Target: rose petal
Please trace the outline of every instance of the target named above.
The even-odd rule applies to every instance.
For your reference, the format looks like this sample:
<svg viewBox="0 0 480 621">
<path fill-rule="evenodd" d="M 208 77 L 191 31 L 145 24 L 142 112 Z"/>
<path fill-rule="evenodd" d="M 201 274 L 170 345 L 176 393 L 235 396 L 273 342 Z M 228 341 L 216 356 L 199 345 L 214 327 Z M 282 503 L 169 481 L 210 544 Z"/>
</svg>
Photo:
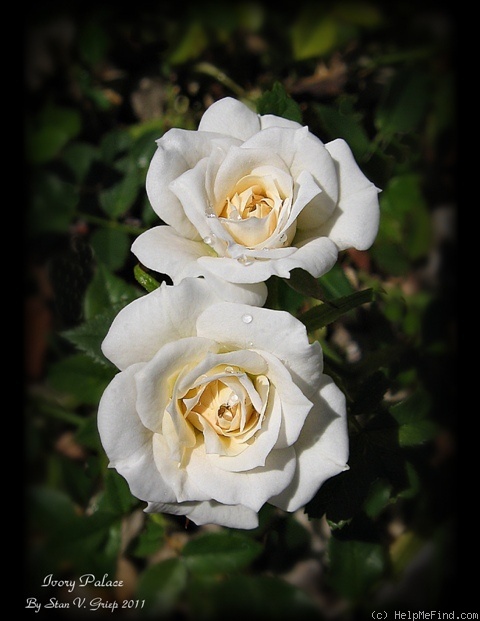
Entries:
<svg viewBox="0 0 480 621">
<path fill-rule="evenodd" d="M 277 443 L 278 437 L 282 422 L 282 404 L 279 396 L 275 389 L 271 389 L 268 407 L 262 425 L 261 430 L 256 433 L 255 440 L 239 455 L 226 457 L 219 455 L 208 455 L 212 465 L 220 469 L 230 472 L 247 472 L 259 467 L 265 466 L 267 458 Z"/>
<path fill-rule="evenodd" d="M 203 115 L 198 126 L 198 130 L 202 132 L 217 132 L 226 136 L 231 136 L 243 141 L 259 131 L 260 127 L 260 119 L 258 115 L 244 104 L 239 101 L 229 97 L 225 97 L 209 106 Z"/>
<path fill-rule="evenodd" d="M 186 468 L 189 479 L 209 497 L 223 504 L 240 504 L 257 511 L 263 506 L 269 496 L 279 493 L 288 486 L 295 473 L 296 458 L 294 449 L 290 447 L 285 449 L 274 450 L 268 456 L 264 467 L 254 468 L 245 472 L 230 472 L 217 468 L 206 452 L 202 441 L 192 452 Z"/>
<path fill-rule="evenodd" d="M 288 312 L 230 303 L 220 303 L 212 305 L 199 315 L 197 321 L 197 336 L 223 343 L 233 348 L 261 350 L 272 354 L 282 361 L 307 399 L 317 389 L 322 373 L 322 356 L 320 344 L 316 341 L 310 345 L 305 326 Z"/>
<path fill-rule="evenodd" d="M 258 148 L 271 149 L 284 160 L 294 179 L 298 178 L 302 171 L 306 171 L 311 174 L 322 191 L 312 202 L 306 211 L 302 212 L 298 220 L 298 227 L 303 228 L 311 228 L 319 226 L 333 211 L 337 202 L 339 190 L 336 170 L 331 156 L 323 143 L 305 127 L 295 130 L 275 127 L 271 127 L 258 133 L 242 145 L 242 148 Z"/>
<path fill-rule="evenodd" d="M 172 377 L 176 377 L 181 370 L 203 360 L 211 352 L 215 352 L 219 346 L 214 341 L 196 337 L 178 339 L 164 345 L 151 360 L 142 367 L 135 376 L 135 381 L 137 392 L 136 410 L 144 425 L 154 432 L 161 433 L 164 415 L 173 395 Z M 179 440 L 194 446 L 194 432 L 188 428 L 182 416 L 182 435 Z M 178 428 L 177 432 L 180 437 L 180 432 Z"/>
<path fill-rule="evenodd" d="M 326 147 L 334 160 L 338 171 L 340 193 L 337 207 L 329 219 L 319 230 L 317 234 L 327 235 L 336 243 L 340 250 L 352 247 L 361 250 L 366 250 L 371 246 L 378 232 L 379 216 L 378 188 L 367 179 L 357 164 L 349 147 L 345 141 L 340 138 L 327 144 Z"/>
<path fill-rule="evenodd" d="M 222 207 L 225 200 L 230 196 L 234 189 L 236 183 L 244 177 L 250 174 L 260 167 L 266 169 L 271 175 L 275 176 L 277 168 L 279 178 L 283 178 L 284 175 L 289 173 L 288 169 L 281 157 L 268 147 L 264 148 L 248 148 L 231 146 L 223 159 L 217 171 L 214 184 L 213 193 L 216 208 L 221 205 Z M 220 215 L 219 210 L 216 215 Z"/>
<path fill-rule="evenodd" d="M 206 271 L 205 277 L 212 289 L 215 296 L 226 301 L 238 302 L 241 301 L 246 304 L 257 306 L 263 306 L 268 296 L 268 290 L 267 286 L 264 282 L 249 284 L 240 284 L 230 283 L 222 279 L 217 278 L 212 274 Z"/>
<path fill-rule="evenodd" d="M 268 363 L 268 376 L 278 393 L 282 409 L 281 426 L 275 448 L 284 448 L 288 446 L 292 446 L 296 441 L 303 427 L 305 421 L 312 407 L 312 402 L 307 398 L 293 381 L 291 375 L 283 364 L 274 356 L 266 352 L 262 352 L 262 356 Z M 313 375 L 317 377 L 323 367 L 322 357 L 320 353 L 317 363 L 318 371 Z"/>
<path fill-rule="evenodd" d="M 156 467 L 153 455 L 153 433 L 143 426 L 135 408 L 136 393 L 134 376 L 144 365 L 140 363 L 132 366 L 115 376 L 104 392 L 100 401 L 98 411 L 98 427 L 101 441 L 105 451 L 110 460 L 110 467 L 114 467 L 127 481 L 131 491 L 136 497 L 145 500 L 154 498 L 162 502 L 175 502 L 176 498 L 170 487 L 164 480 Z"/>
<path fill-rule="evenodd" d="M 298 129 L 303 126 L 299 123 L 285 118 L 270 114 L 265 115 L 260 115 L 260 121 L 261 129 L 265 129 L 271 127 L 281 127 L 293 129 Z"/>
<path fill-rule="evenodd" d="M 196 320 L 199 314 L 213 302 L 222 300 L 218 287 L 212 287 L 209 280 L 201 278 L 189 278 L 182 281 L 179 285 L 171 286 L 164 283 L 156 290 L 135 300 L 122 309 L 114 319 L 102 344 L 102 350 L 106 357 L 119 368 L 123 369 L 137 362 L 148 362 L 166 344 L 179 339 L 196 335 Z M 252 291 L 239 286 L 233 292 L 231 287 L 226 286 L 224 292 L 226 297 L 230 297 L 234 294 L 239 299 L 252 300 Z"/>
<path fill-rule="evenodd" d="M 315 399 L 314 406 L 306 421 L 295 447 L 298 461 L 297 469 L 292 483 L 281 493 L 269 499 L 269 503 L 287 511 L 295 511 L 309 502 L 324 482 L 328 479 L 347 469 L 348 451 L 348 436 L 346 414 L 345 397 L 330 377 L 323 375 L 324 382 L 322 387 Z"/>
<path fill-rule="evenodd" d="M 206 243 L 188 240 L 176 233 L 172 227 L 166 226 L 158 226 L 146 231 L 136 238 L 132 245 L 131 250 L 143 265 L 158 272 L 169 275 L 175 284 L 180 283 L 184 278 L 201 276 L 203 272 L 202 267 L 197 262 L 199 257 L 214 254 Z"/>
<path fill-rule="evenodd" d="M 258 527 L 258 517 L 257 512 L 242 505 L 227 505 L 221 504 L 215 501 L 204 501 L 202 502 L 185 502 L 176 504 L 166 503 L 149 503 L 145 511 L 149 513 L 167 513 L 177 515 L 184 515 L 195 524 L 198 526 L 209 524 L 217 524 L 228 528 L 251 529 Z"/>
<path fill-rule="evenodd" d="M 207 283 L 202 279 L 187 279 L 175 288 L 163 284 L 157 289 L 149 294 L 135 300 L 122 309 L 114 319 L 102 344 L 102 350 L 105 356 L 119 368 L 124 369 L 137 362 L 146 362 L 154 357 L 159 349 L 176 338 L 192 336 L 196 333 L 195 321 L 196 317 L 189 305 L 198 310 L 206 308 L 209 291 Z"/>
<path fill-rule="evenodd" d="M 198 161 L 210 154 L 214 145 L 218 145 L 219 139 L 225 146 L 237 143 L 232 139 L 225 137 L 219 138 L 218 134 L 210 134 L 202 132 L 174 128 L 166 132 L 157 143 L 157 149 L 150 163 L 146 178 L 146 191 L 153 209 L 164 222 L 174 227 L 177 232 L 186 238 L 198 240 L 198 233 L 185 216 L 182 207 L 177 198 L 169 188 L 169 184 L 183 173 L 196 165 Z"/>
<path fill-rule="evenodd" d="M 159 434 L 154 434 L 152 443 L 153 451 L 153 456 L 157 470 L 162 473 L 162 478 L 172 491 L 175 497 L 174 502 L 181 502 L 195 500 L 210 500 L 211 496 L 204 492 L 196 486 L 183 467 L 179 467 L 178 461 L 172 459 L 171 450 L 171 446 L 168 441 L 168 434 L 171 429 L 167 429 L 167 433 L 163 436 Z M 147 499 L 149 500 L 162 502 L 162 499 L 154 494 Z"/>
<path fill-rule="evenodd" d="M 208 162 L 208 158 L 204 158 L 193 168 L 188 170 L 171 182 L 169 188 L 176 195 L 183 207 L 185 213 L 188 218 L 200 235 L 201 239 L 205 238 L 211 233 L 208 221 L 207 214 L 209 206 L 209 199 L 206 192 L 205 178 Z"/>
</svg>

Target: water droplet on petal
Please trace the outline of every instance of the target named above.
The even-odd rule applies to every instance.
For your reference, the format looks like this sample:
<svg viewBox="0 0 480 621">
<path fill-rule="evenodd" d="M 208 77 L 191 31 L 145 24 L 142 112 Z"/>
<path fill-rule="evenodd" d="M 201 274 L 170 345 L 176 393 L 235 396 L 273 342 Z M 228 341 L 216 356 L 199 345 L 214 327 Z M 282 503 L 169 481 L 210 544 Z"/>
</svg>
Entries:
<svg viewBox="0 0 480 621">
<path fill-rule="evenodd" d="M 250 341 L 247 343 L 248 347 L 253 347 L 254 345 L 253 341 Z"/>
<path fill-rule="evenodd" d="M 232 394 L 228 401 L 228 405 L 231 405 L 238 402 L 239 400 L 239 399 L 238 395 L 234 393 L 235 394 Z"/>
<path fill-rule="evenodd" d="M 217 217 L 215 213 L 211 212 L 207 212 L 206 215 L 207 218 L 215 218 Z"/>
<path fill-rule="evenodd" d="M 246 324 L 250 324 L 253 320 L 253 316 L 250 314 L 244 314 L 242 317 L 242 321 Z"/>
<path fill-rule="evenodd" d="M 281 242 L 284 246 L 286 244 L 287 240 L 287 235 L 284 233 L 282 233 L 279 238 L 280 244 Z"/>
<path fill-rule="evenodd" d="M 213 235 L 211 236 L 207 236 L 203 238 L 203 242 L 208 245 L 210 245 L 210 246 L 214 244 L 215 236 Z"/>
<path fill-rule="evenodd" d="M 228 366 L 226 366 L 224 370 L 227 373 L 233 373 L 235 372 L 233 368 L 234 367 Z"/>
<path fill-rule="evenodd" d="M 248 257 L 245 255 L 241 255 L 237 260 L 239 263 L 245 266 L 251 265 L 254 262 L 252 258 Z"/>
</svg>

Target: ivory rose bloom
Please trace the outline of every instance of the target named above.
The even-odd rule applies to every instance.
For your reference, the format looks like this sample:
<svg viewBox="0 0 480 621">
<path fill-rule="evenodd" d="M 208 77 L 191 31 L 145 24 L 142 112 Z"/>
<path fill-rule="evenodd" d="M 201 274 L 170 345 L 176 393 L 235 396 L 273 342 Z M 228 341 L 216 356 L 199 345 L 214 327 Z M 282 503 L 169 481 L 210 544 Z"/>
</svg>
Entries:
<svg viewBox="0 0 480 621">
<path fill-rule="evenodd" d="M 325 144 L 301 124 L 272 115 L 258 115 L 241 102 L 228 97 L 216 102 L 205 111 L 197 131 L 171 129 L 157 141 L 158 147 L 149 167 L 146 184 L 147 193 L 152 206 L 165 225 L 154 227 L 138 237 L 131 250 L 145 266 L 170 276 L 176 285 L 185 277 L 211 273 L 224 280 L 236 283 L 263 283 L 272 275 L 288 278 L 292 269 L 302 268 L 317 277 L 328 271 L 336 261 L 339 251 L 351 247 L 363 250 L 369 248 L 377 234 L 379 217 L 378 190 L 361 172 L 346 142 L 341 138 Z"/>
<path fill-rule="evenodd" d="M 347 468 L 348 450 L 345 398 L 329 376 L 323 375 L 322 352 L 318 341 L 310 345 L 304 326 L 290 314 L 238 302 L 223 301 L 204 278 L 186 278 L 178 285 L 161 287 L 128 305 L 117 315 L 103 343 L 103 352 L 120 370 L 104 392 L 99 406 L 98 425 L 102 443 L 112 466 L 126 479 L 133 494 L 148 503 L 146 511 L 184 515 L 197 524 L 213 523 L 229 527 L 250 529 L 258 525 L 257 512 L 266 502 L 287 511 L 295 511 L 310 500 L 325 480 Z"/>
</svg>

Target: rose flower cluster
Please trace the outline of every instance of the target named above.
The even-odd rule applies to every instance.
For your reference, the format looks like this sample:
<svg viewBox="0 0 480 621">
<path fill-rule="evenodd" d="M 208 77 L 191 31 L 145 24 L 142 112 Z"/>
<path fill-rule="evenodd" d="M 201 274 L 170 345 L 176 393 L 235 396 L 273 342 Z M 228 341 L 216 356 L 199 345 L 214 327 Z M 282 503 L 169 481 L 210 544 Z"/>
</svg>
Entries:
<svg viewBox="0 0 480 621">
<path fill-rule="evenodd" d="M 377 235 L 379 215 L 378 189 L 364 176 L 343 139 L 324 144 L 304 126 L 274 115 L 259 115 L 239 101 L 226 97 L 206 109 L 197 131 L 172 129 L 161 137 L 147 174 L 146 188 L 150 203 L 163 223 L 139 235 L 131 250 L 145 267 L 170 276 L 174 285 L 163 285 L 126 306 L 115 318 L 102 346 L 105 356 L 121 370 L 106 389 L 99 404 L 98 425 L 102 443 L 112 466 L 127 480 L 132 494 L 147 503 L 146 510 L 184 516 L 198 525 L 213 524 L 250 530 L 258 525 L 258 511 L 266 503 L 292 513 L 308 503 L 324 481 L 348 468 L 348 442 L 345 397 L 330 377 L 324 374 L 322 352 L 319 342 L 310 343 L 305 326 L 288 312 L 264 308 L 267 292 L 266 282 L 272 274 L 289 279 L 291 269 L 301 268 L 318 278 L 335 264 L 339 251 L 347 248 L 368 249 Z"/>
</svg>

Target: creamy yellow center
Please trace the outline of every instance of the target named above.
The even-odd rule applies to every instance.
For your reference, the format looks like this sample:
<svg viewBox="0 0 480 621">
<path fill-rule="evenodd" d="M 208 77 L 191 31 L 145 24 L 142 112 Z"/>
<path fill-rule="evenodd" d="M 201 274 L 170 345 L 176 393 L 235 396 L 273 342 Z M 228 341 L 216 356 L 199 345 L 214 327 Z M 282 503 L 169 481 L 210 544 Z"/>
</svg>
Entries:
<svg viewBox="0 0 480 621">
<path fill-rule="evenodd" d="M 204 435 L 207 446 L 207 450 L 221 454 L 237 454 L 242 451 L 261 427 L 268 399 L 270 384 L 266 376 L 262 375 L 251 376 L 240 369 L 227 366 L 213 370 L 212 375 L 206 375 L 199 379 L 177 402 L 180 413 L 193 428 Z"/>
</svg>

